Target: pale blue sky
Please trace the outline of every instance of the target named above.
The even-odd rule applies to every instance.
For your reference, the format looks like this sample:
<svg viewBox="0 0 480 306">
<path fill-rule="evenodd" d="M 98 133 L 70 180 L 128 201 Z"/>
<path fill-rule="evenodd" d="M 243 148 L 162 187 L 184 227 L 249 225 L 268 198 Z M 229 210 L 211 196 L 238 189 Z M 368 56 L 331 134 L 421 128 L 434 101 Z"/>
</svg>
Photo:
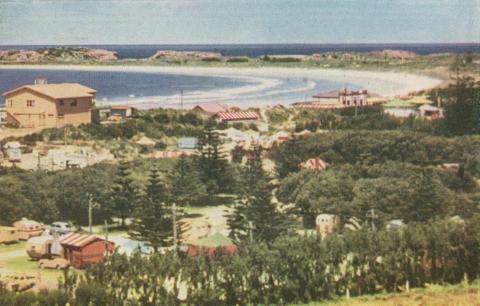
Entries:
<svg viewBox="0 0 480 306">
<path fill-rule="evenodd" d="M 16 0 L 0 0 L 0 44 L 179 44 L 244 43 L 334 43 L 445 42 L 480 42 L 480 0 L 270 0 L 159 0 L 155 1 L 133 0 Z"/>
</svg>

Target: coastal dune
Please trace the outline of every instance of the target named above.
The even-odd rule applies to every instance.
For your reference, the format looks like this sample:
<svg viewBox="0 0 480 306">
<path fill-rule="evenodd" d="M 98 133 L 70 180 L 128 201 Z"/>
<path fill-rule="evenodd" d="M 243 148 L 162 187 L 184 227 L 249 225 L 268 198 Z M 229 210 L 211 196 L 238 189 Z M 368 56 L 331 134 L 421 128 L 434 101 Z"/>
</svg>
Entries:
<svg viewBox="0 0 480 306">
<path fill-rule="evenodd" d="M 248 84 L 232 88 L 221 88 L 214 90 L 185 92 L 183 98 L 186 106 L 202 102 L 220 102 L 233 104 L 237 103 L 243 106 L 252 106 L 295 103 L 303 93 L 306 99 L 316 88 L 316 84 L 325 81 L 335 82 L 344 87 L 354 87 L 368 90 L 385 97 L 392 97 L 426 89 L 433 88 L 441 84 L 442 80 L 426 76 L 408 73 L 330 69 L 317 69 L 270 67 L 246 68 L 216 67 L 179 67 L 157 66 L 129 66 L 39 65 L 0 65 L 0 69 L 57 70 L 84 71 L 97 71 L 143 73 L 203 76 L 236 79 L 246 81 Z M 164 96 L 160 95 L 155 97 L 146 97 L 130 98 L 127 102 L 140 108 L 163 107 L 178 107 L 179 94 Z M 296 80 L 296 85 L 292 86 L 292 80 Z M 116 101 L 110 101 L 113 105 Z"/>
</svg>

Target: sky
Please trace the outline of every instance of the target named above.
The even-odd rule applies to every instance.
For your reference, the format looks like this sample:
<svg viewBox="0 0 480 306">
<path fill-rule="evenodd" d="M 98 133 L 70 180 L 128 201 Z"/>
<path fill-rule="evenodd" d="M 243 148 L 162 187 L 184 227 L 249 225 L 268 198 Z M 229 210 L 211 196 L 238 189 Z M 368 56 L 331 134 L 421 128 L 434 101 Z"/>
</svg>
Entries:
<svg viewBox="0 0 480 306">
<path fill-rule="evenodd" d="M 480 0 L 288 0 L 107 0 L 0 0 L 0 45 L 43 44 L 237 44 L 260 43 L 429 43 L 480 42 Z"/>
</svg>

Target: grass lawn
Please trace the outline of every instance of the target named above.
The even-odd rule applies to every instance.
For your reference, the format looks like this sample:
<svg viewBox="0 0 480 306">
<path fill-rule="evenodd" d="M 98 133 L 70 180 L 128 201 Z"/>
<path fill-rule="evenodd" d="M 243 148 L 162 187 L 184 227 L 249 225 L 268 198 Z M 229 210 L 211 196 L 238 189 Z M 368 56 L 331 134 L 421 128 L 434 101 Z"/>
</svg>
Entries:
<svg viewBox="0 0 480 306">
<path fill-rule="evenodd" d="M 57 282 L 59 278 L 63 276 L 63 271 L 59 270 L 49 269 L 42 269 L 38 268 L 38 262 L 30 260 L 26 255 L 21 257 L 13 257 L 8 259 L 3 262 L 5 268 L 6 268 L 10 271 L 18 273 L 25 273 L 33 276 L 37 276 L 40 271 L 42 279 L 46 279 L 53 282 Z"/>
<path fill-rule="evenodd" d="M 2 253 L 11 252 L 22 250 L 26 250 L 25 249 L 26 242 L 22 241 L 18 243 L 8 244 L 0 244 L 0 262 L 1 260 L 1 255 Z"/>
<path fill-rule="evenodd" d="M 408 293 L 388 294 L 382 294 L 357 297 L 349 299 L 340 299 L 332 301 L 298 305 L 295 306 L 385 306 L 461 306 L 480 305 L 480 281 L 472 284 L 448 285 L 449 286 L 432 285 L 422 289 L 416 289 L 412 290 Z"/>
</svg>

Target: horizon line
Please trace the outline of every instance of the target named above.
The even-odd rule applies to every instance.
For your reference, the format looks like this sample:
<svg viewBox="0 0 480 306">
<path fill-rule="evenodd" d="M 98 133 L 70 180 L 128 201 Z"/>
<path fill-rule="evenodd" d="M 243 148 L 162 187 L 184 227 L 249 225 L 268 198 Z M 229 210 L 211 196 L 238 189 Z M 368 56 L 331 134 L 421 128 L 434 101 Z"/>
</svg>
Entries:
<svg viewBox="0 0 480 306">
<path fill-rule="evenodd" d="M 127 45 L 132 46 L 152 46 L 156 45 L 175 46 L 215 46 L 228 45 L 232 46 L 265 45 L 336 45 L 480 45 L 480 41 L 476 42 L 359 42 L 337 43 L 301 43 L 297 42 L 287 43 L 113 43 L 68 43 L 64 44 L 60 43 L 45 43 L 41 44 L 33 43 L 34 44 L 24 43 L 18 44 L 12 43 L 0 44 L 0 46 L 82 46 L 89 45 L 93 46 L 97 45 L 102 46 L 123 46 Z"/>
</svg>

